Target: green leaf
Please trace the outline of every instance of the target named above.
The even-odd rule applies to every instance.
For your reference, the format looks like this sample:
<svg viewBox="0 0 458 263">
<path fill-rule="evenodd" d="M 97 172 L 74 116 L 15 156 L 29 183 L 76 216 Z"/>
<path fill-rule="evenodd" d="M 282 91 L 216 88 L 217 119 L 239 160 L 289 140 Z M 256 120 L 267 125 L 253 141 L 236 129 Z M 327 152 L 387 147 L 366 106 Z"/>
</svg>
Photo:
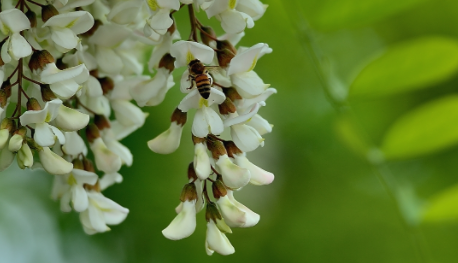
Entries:
<svg viewBox="0 0 458 263">
<path fill-rule="evenodd" d="M 309 0 L 307 1 L 298 1 L 293 3 L 302 5 L 305 14 L 310 20 L 313 27 L 322 30 L 334 30 L 350 26 L 359 26 L 366 25 L 409 8 L 417 4 L 426 1 L 424 0 L 404 0 L 400 1 L 396 0 L 372 0 L 368 1 L 354 0 L 332 0 L 328 1 L 322 0 Z"/>
<path fill-rule="evenodd" d="M 424 208 L 422 216 L 422 221 L 425 222 L 435 222 L 435 223 L 451 221 L 458 221 L 458 185 L 456 185 L 443 191 L 436 195 L 428 201 L 428 204 Z"/>
<path fill-rule="evenodd" d="M 438 151 L 458 143 L 458 95 L 451 95 L 436 100 L 423 105 L 400 117 L 390 128 L 387 132 L 383 140 L 381 148 L 387 158 L 394 159 L 414 157 Z"/>
<path fill-rule="evenodd" d="M 341 115 L 336 121 L 335 127 L 338 135 L 342 142 L 343 142 L 351 149 L 355 152 L 365 157 L 370 149 L 371 148 L 367 142 L 366 143 L 365 137 L 360 128 L 356 125 L 353 117 L 349 115 Z"/>
<path fill-rule="evenodd" d="M 428 37 L 405 42 L 389 48 L 386 52 L 374 60 L 365 67 L 355 79 L 350 88 L 350 96 L 356 97 L 367 96 L 378 96 L 389 95 L 424 88 L 445 80 L 452 76 L 458 69 L 458 42 L 452 39 L 437 37 Z"/>
</svg>

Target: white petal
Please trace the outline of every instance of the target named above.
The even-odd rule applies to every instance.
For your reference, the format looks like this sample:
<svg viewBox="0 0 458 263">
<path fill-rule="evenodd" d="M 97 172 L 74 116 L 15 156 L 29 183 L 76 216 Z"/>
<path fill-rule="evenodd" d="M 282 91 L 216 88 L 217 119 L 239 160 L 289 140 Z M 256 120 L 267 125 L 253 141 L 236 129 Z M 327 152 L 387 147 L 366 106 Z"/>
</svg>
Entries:
<svg viewBox="0 0 458 263">
<path fill-rule="evenodd" d="M 131 35 L 131 31 L 129 31 L 126 27 L 118 25 L 112 24 L 106 24 L 108 25 L 103 25 L 98 28 L 95 32 L 93 36 L 88 41 L 97 45 L 103 47 L 111 48 L 119 45 Z"/>
<path fill-rule="evenodd" d="M 196 200 L 191 201 L 184 201 L 183 207 L 181 211 L 173 220 L 169 225 L 169 226 L 162 231 L 163 235 L 167 238 L 173 240 L 177 240 L 185 238 L 191 235 L 195 231 L 196 225 L 196 213 L 195 206 Z"/>
<path fill-rule="evenodd" d="M 231 61 L 229 66 L 227 70 L 227 74 L 230 75 L 246 72 L 253 70 L 257 62 L 257 60 L 265 54 L 273 52 L 272 50 L 267 44 L 263 43 L 258 43 L 252 47 L 245 50 L 237 54 Z"/>
<path fill-rule="evenodd" d="M 12 57 L 16 60 L 20 59 L 21 58 L 26 57 L 32 54 L 32 49 L 28 42 L 27 42 L 25 38 L 18 33 L 14 33 L 11 37 L 11 41 L 9 43 L 10 47 L 9 48 L 9 52 Z"/>
<path fill-rule="evenodd" d="M 106 143 L 107 147 L 115 154 L 118 155 L 127 166 L 131 166 L 133 161 L 133 157 L 132 154 L 128 148 L 119 142 L 115 140 L 107 140 Z"/>
<path fill-rule="evenodd" d="M 51 129 L 50 125 L 46 123 L 38 123 L 37 125 L 36 123 L 34 138 L 35 142 L 41 146 L 50 146 L 54 145 L 55 141 L 55 137 L 54 134 Z"/>
<path fill-rule="evenodd" d="M 99 184 L 102 191 L 104 190 L 115 183 L 119 183 L 123 181 L 123 177 L 118 173 L 107 173 L 99 180 Z"/>
<path fill-rule="evenodd" d="M 88 199 L 87 194 L 83 187 L 81 186 L 75 185 L 73 186 L 72 187 L 72 201 L 74 209 L 78 212 L 82 212 L 88 208 Z"/>
<path fill-rule="evenodd" d="M 0 150 L 3 149 L 8 141 L 9 137 L 9 131 L 6 129 L 2 129 L 4 130 L 0 130 Z"/>
<path fill-rule="evenodd" d="M 214 55 L 213 49 L 205 45 L 198 43 L 190 41 L 185 41 L 181 40 L 176 42 L 171 46 L 170 51 L 171 55 L 176 58 L 175 65 L 176 68 L 188 65 L 190 61 L 195 59 L 199 59 L 202 63 L 207 64 L 211 63 L 213 59 Z"/>
<path fill-rule="evenodd" d="M 66 143 L 62 146 L 62 150 L 67 154 L 73 156 L 75 156 L 81 153 L 84 155 L 88 154 L 87 153 L 87 148 L 83 140 L 78 134 L 77 132 L 67 132 L 63 135 L 65 135 Z"/>
<path fill-rule="evenodd" d="M 217 201 L 218 206 L 225 221 L 229 227 L 242 227 L 246 224 L 246 219 L 245 212 L 240 210 L 240 209 L 233 204 L 229 199 L 227 195 L 223 197 L 220 197 Z"/>
<path fill-rule="evenodd" d="M 228 190 L 227 193 L 228 198 L 232 201 L 232 203 L 236 206 L 241 210 L 245 212 L 246 220 L 245 225 L 242 227 L 251 227 L 255 225 L 259 222 L 260 218 L 260 216 L 256 213 L 251 210 L 242 204 L 237 201 L 233 196 L 233 191 Z"/>
<path fill-rule="evenodd" d="M 79 41 L 79 39 L 71 29 L 67 28 L 55 28 L 52 30 L 51 37 L 52 41 L 57 45 L 65 49 L 70 50 L 76 47 Z"/>
<path fill-rule="evenodd" d="M 70 163 L 65 160 L 50 150 L 49 147 L 43 147 L 41 151 L 39 151 L 39 157 L 44 169 L 50 174 L 61 175 L 69 173 L 73 168 L 73 164 Z"/>
<path fill-rule="evenodd" d="M 112 107 L 115 112 L 116 119 L 120 122 L 125 126 L 129 126 L 132 125 L 138 127 L 144 126 L 143 125 L 145 120 L 145 116 L 141 109 L 136 106 L 128 101 L 122 100 L 114 100 L 110 103 L 112 103 Z"/>
<path fill-rule="evenodd" d="M 69 108 L 63 105 L 61 105 L 58 110 L 58 114 L 55 120 L 55 126 L 65 131 L 77 131 L 86 127 L 89 121 L 90 117 L 86 114 L 80 112 L 74 109 Z"/>
<path fill-rule="evenodd" d="M 231 135 L 232 139 L 238 148 L 244 152 L 248 152 L 253 151 L 261 145 L 262 147 L 264 139 L 259 135 L 256 129 L 250 126 L 243 124 L 239 124 L 231 126 Z"/>
<path fill-rule="evenodd" d="M 8 32 L 7 31 L 10 31 L 14 33 L 18 33 L 19 32 L 30 28 L 30 22 L 27 17 L 23 12 L 18 9 L 13 9 L 5 10 L 0 13 L 0 19 L 3 23 L 3 27 L 8 30 L 5 32 L 3 28 L 2 30 L 3 34 L 8 34 Z"/>
<path fill-rule="evenodd" d="M 197 143 L 195 146 L 194 157 L 194 161 L 193 163 L 195 171 L 199 179 L 203 180 L 207 179 L 211 172 L 211 166 L 209 157 L 207 151 L 206 146 L 202 143 Z"/>
<path fill-rule="evenodd" d="M 247 22 L 251 19 L 250 23 L 251 21 L 252 23 L 252 19 L 253 18 L 244 16 L 241 12 L 234 10 L 225 10 L 227 11 L 223 12 L 217 16 L 221 21 L 221 26 L 226 33 L 232 34 L 236 34 L 241 32 L 244 31 L 245 27 L 247 26 Z"/>
<path fill-rule="evenodd" d="M 162 133 L 152 140 L 148 141 L 148 147 L 153 151 L 157 153 L 164 154 L 169 154 L 175 151 L 179 147 L 180 143 L 183 126 L 179 125 L 175 122 L 172 122 L 169 129 Z"/>
<path fill-rule="evenodd" d="M 22 146 L 24 140 L 23 137 L 18 134 L 14 134 L 9 141 L 8 150 L 12 152 L 16 152 L 19 151 Z"/>
<path fill-rule="evenodd" d="M 274 179 L 274 175 L 271 173 L 266 171 L 250 162 L 246 157 L 244 153 L 240 155 L 234 155 L 235 163 L 239 166 L 243 168 L 245 168 L 249 170 L 251 175 L 250 183 L 254 184 L 255 185 L 266 185 L 271 183 Z"/>
<path fill-rule="evenodd" d="M 223 155 L 216 161 L 216 165 L 222 175 L 225 185 L 233 189 L 237 189 L 246 185 L 247 185 L 250 180 L 250 173 L 248 169 L 242 168 L 236 165 L 231 161 L 227 155 Z"/>
<path fill-rule="evenodd" d="M 231 244 L 227 238 L 225 234 L 221 233 L 221 232 L 217 227 L 213 221 L 214 220 L 210 220 L 207 224 L 206 242 L 208 243 L 208 247 L 209 249 L 217 252 L 222 255 L 226 255 L 233 254 L 235 251 L 234 247 Z"/>
<path fill-rule="evenodd" d="M 122 162 L 121 158 L 115 154 L 110 150 L 107 147 L 101 138 L 98 138 L 90 145 L 91 149 L 94 153 L 96 165 L 98 169 L 107 173 L 112 173 L 117 172 L 121 168 Z"/>
<path fill-rule="evenodd" d="M 97 63 L 102 71 L 107 73 L 110 74 L 115 74 L 119 73 L 122 69 L 123 68 L 123 64 L 122 59 L 118 56 L 114 50 L 110 48 L 100 47 L 97 50 L 96 57 Z"/>
<path fill-rule="evenodd" d="M 60 208 L 62 212 L 71 212 L 71 208 L 69 204 L 71 200 L 72 194 L 71 196 L 71 191 L 67 191 L 62 195 L 60 203 Z"/>
</svg>

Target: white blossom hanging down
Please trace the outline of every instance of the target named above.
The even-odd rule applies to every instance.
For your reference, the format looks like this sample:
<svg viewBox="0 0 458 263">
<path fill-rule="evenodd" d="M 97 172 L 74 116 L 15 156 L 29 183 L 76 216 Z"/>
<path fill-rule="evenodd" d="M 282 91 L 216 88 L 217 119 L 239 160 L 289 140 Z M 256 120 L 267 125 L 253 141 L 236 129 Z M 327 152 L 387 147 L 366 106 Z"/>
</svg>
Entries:
<svg viewBox="0 0 458 263">
<path fill-rule="evenodd" d="M 249 47 L 236 47 L 246 28 L 252 28 L 255 21 L 262 17 L 267 7 L 258 0 L 118 0 L 112 1 L 92 0 L 7 0 L 0 3 L 0 171 L 7 169 L 15 160 L 21 169 L 40 168 L 55 176 L 51 196 L 60 202 L 62 212 L 78 212 L 83 229 L 88 235 L 110 230 L 109 225 L 121 224 L 130 211 L 101 194 L 106 188 L 122 182 L 121 167 L 133 165 L 133 153 L 119 141 L 144 125 L 148 115 L 138 107 L 157 106 L 165 100 L 168 90 L 178 85 L 184 96 L 173 112 L 169 128 L 146 144 L 155 153 L 168 154 L 178 150 L 188 112 L 195 112 L 191 125 L 194 154 L 187 169 L 187 182 L 182 191 L 176 217 L 163 231 L 164 237 L 175 240 L 189 237 L 196 229 L 196 214 L 205 208 L 207 227 L 205 250 L 209 256 L 215 252 L 226 255 L 236 252 L 226 236 L 235 227 L 251 227 L 259 222 L 260 216 L 234 199 L 233 191 L 242 189 L 246 184 L 261 185 L 270 184 L 274 179 L 274 175 L 251 163 L 245 154 L 265 145 L 263 135 L 272 131 L 272 125 L 258 114 L 266 99 L 277 91 L 263 81 L 254 70 L 259 59 L 272 51 L 267 44 L 259 43 Z M 191 29 L 188 40 L 182 40 L 173 15 L 187 8 Z M 209 18 L 217 18 L 226 34 L 218 38 L 212 28 L 204 25 L 196 18 L 195 12 L 203 10 Z M 151 74 L 143 76 L 144 68 L 141 62 L 146 50 L 153 50 L 147 66 Z M 173 70 L 183 67 L 187 68 L 179 80 L 174 80 Z"/>
</svg>

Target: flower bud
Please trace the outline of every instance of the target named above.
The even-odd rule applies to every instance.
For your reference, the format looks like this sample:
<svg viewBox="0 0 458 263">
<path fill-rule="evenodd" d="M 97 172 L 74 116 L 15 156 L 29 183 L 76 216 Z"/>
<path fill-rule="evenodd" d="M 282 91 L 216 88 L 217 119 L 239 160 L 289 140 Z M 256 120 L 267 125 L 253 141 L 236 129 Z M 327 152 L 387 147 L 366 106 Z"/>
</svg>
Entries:
<svg viewBox="0 0 458 263">
<path fill-rule="evenodd" d="M 45 103 L 46 102 L 53 100 L 57 98 L 55 94 L 52 91 L 50 87 L 50 85 L 46 84 L 42 84 L 41 83 L 40 88 L 42 99 Z"/>
<path fill-rule="evenodd" d="M 206 208 L 206 215 L 205 215 L 207 223 L 208 221 L 209 223 L 211 219 L 212 220 L 216 223 L 217 223 L 217 220 L 221 220 L 222 218 L 222 216 L 217 206 L 214 202 L 208 202 Z"/>
<path fill-rule="evenodd" d="M 85 171 L 94 172 L 95 172 L 95 170 L 93 162 L 89 159 L 85 157 L 83 159 L 83 166 Z"/>
<path fill-rule="evenodd" d="M 89 142 L 89 143 L 93 143 L 97 138 L 100 138 L 100 132 L 96 125 L 94 124 L 89 124 L 86 129 L 86 136 Z"/>
<path fill-rule="evenodd" d="M 227 154 L 226 150 L 221 142 L 217 140 L 211 138 L 207 138 L 207 147 L 208 149 L 212 154 L 213 159 L 217 160 L 219 157 Z"/>
<path fill-rule="evenodd" d="M 231 51 L 227 49 L 217 50 L 217 56 L 218 62 L 220 67 L 226 68 L 229 64 L 231 61 L 234 56 L 235 58 L 235 54 Z"/>
<path fill-rule="evenodd" d="M 10 79 L 6 79 L 2 84 L 0 89 L 3 90 L 6 96 L 6 99 L 8 99 L 11 95 L 11 84 Z M 6 100 L 5 101 L 6 104 Z"/>
<path fill-rule="evenodd" d="M 114 86 L 114 82 L 111 78 L 107 77 L 102 77 L 104 78 L 98 78 L 99 81 L 103 91 L 104 96 L 105 95 L 109 92 L 113 90 L 115 85 Z"/>
<path fill-rule="evenodd" d="M 96 126 L 97 126 L 99 130 L 109 129 L 111 126 L 109 120 L 103 115 L 95 115 L 94 118 L 94 122 Z"/>
<path fill-rule="evenodd" d="M 197 180 L 198 178 L 194 169 L 194 165 L 193 162 L 191 162 L 188 167 L 188 179 L 191 180 Z"/>
<path fill-rule="evenodd" d="M 88 37 L 92 36 L 101 25 L 103 25 L 102 21 L 98 19 L 94 20 L 94 23 L 91 29 L 90 29 L 84 33 L 80 34 L 83 37 Z"/>
<path fill-rule="evenodd" d="M 235 88 L 229 87 L 231 88 L 223 88 L 223 91 L 227 98 L 228 98 L 233 102 L 235 102 L 237 100 L 241 100 L 242 98 L 242 96 L 237 92 Z"/>
<path fill-rule="evenodd" d="M 202 31 L 200 32 L 200 36 L 203 43 L 208 46 L 210 45 L 210 42 L 217 38 L 215 31 L 211 28 L 213 27 L 201 26 Z M 202 32 L 203 31 L 205 32 Z"/>
<path fill-rule="evenodd" d="M 13 135 L 10 140 L 9 143 L 8 149 L 12 152 L 16 152 L 20 150 L 23 144 L 27 131 L 28 130 L 24 127 L 21 127 L 14 132 Z"/>
<path fill-rule="evenodd" d="M 51 18 L 52 17 L 59 14 L 58 10 L 51 4 L 46 5 L 42 6 L 42 11 L 41 9 L 42 17 L 42 21 L 45 22 Z"/>
<path fill-rule="evenodd" d="M 166 53 L 162 58 L 159 63 L 159 68 L 165 68 L 171 72 L 173 71 L 175 67 L 174 66 L 175 58 L 170 55 L 170 53 Z"/>
<path fill-rule="evenodd" d="M 5 108 L 6 107 L 8 98 L 7 95 L 6 91 L 2 89 L 1 91 L 0 89 L 0 106 L 1 108 Z"/>
<path fill-rule="evenodd" d="M 17 159 L 18 165 L 21 169 L 25 169 L 26 167 L 30 168 L 33 164 L 33 155 L 31 150 L 28 144 L 26 143 L 25 143 L 18 152 L 17 155 Z"/>
<path fill-rule="evenodd" d="M 83 161 L 79 159 L 74 159 L 72 163 L 73 163 L 73 169 L 75 169 L 84 170 L 84 166 Z"/>
<path fill-rule="evenodd" d="M 27 104 L 26 103 L 27 109 L 27 110 L 32 111 L 37 111 L 42 110 L 42 109 L 38 101 L 34 98 L 29 98 Z"/>
<path fill-rule="evenodd" d="M 196 187 L 194 183 L 187 183 L 183 188 L 181 193 L 180 200 L 181 202 L 197 200 L 198 197 L 197 196 Z"/>
<path fill-rule="evenodd" d="M 31 28 L 35 28 L 37 25 L 37 20 L 36 13 L 30 10 L 28 10 L 25 14 L 28 19 L 30 22 L 30 24 Z"/>
<path fill-rule="evenodd" d="M 243 151 L 242 151 L 237 147 L 233 141 L 224 141 L 224 147 L 225 147 L 229 157 L 234 158 L 234 156 L 239 154 L 243 154 Z"/>
<path fill-rule="evenodd" d="M 218 198 L 223 197 L 227 195 L 227 190 L 222 181 L 218 179 L 214 183 L 213 181 L 212 187 L 213 195 L 215 198 L 216 199 L 220 199 Z"/>
<path fill-rule="evenodd" d="M 171 120 L 172 122 L 176 122 L 178 125 L 182 126 L 186 123 L 187 119 L 187 114 L 186 112 L 182 112 L 180 109 L 176 108 L 172 115 Z"/>
<path fill-rule="evenodd" d="M 44 70 L 47 64 L 54 63 L 55 61 L 54 57 L 46 50 L 38 50 L 34 51 L 31 57 L 28 65 L 30 69 L 30 70 L 35 71 L 40 70 Z"/>
<path fill-rule="evenodd" d="M 225 101 L 222 103 L 218 105 L 219 110 L 220 114 L 224 115 L 228 115 L 228 114 L 236 112 L 236 107 L 232 101 L 227 97 L 226 97 Z"/>
<path fill-rule="evenodd" d="M 9 132 L 11 132 L 16 129 L 16 124 L 12 119 L 6 118 L 5 119 L 4 118 L 0 124 L 0 130 L 6 129 Z"/>
</svg>

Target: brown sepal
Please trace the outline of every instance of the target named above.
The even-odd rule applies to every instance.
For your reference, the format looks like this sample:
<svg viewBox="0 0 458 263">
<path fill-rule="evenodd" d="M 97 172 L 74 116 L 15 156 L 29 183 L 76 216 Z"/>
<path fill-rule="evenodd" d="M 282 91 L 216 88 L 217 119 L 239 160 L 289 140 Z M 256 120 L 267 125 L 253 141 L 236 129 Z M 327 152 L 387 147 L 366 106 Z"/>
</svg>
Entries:
<svg viewBox="0 0 458 263">
<path fill-rule="evenodd" d="M 173 113 L 171 118 L 171 122 L 175 122 L 179 125 L 184 126 L 187 120 L 187 114 L 186 112 L 182 112 L 180 109 L 176 108 Z"/>
<path fill-rule="evenodd" d="M 106 94 L 114 89 L 114 81 L 109 77 L 104 77 L 102 78 L 98 78 L 99 81 L 101 85 L 103 92 L 104 95 L 106 95 Z"/>
<path fill-rule="evenodd" d="M 220 156 L 228 154 L 222 142 L 219 141 L 211 138 L 212 137 L 207 137 L 207 146 L 208 150 L 212 153 L 212 158 L 216 160 L 217 160 L 221 157 Z"/>
<path fill-rule="evenodd" d="M 42 84 L 41 83 L 40 88 L 42 99 L 43 101 L 47 102 L 53 100 L 57 98 L 56 96 L 50 88 L 50 85 L 46 84 Z"/>
<path fill-rule="evenodd" d="M 26 105 L 27 106 L 27 110 L 32 111 L 37 111 L 42 110 L 42 109 L 39 103 L 36 99 L 32 97 L 33 98 L 29 98 Z"/>
<path fill-rule="evenodd" d="M 238 93 L 236 89 L 232 87 L 228 87 L 230 88 L 223 88 L 223 91 L 227 98 L 228 98 L 233 102 L 235 102 L 237 100 L 241 100 L 242 98 L 242 96 Z"/>
<path fill-rule="evenodd" d="M 192 134 L 192 138 L 194 145 L 198 143 L 204 143 L 206 140 L 206 138 L 203 138 L 197 137 L 193 135 Z"/>
<path fill-rule="evenodd" d="M 188 179 L 196 180 L 198 179 L 197 175 L 195 171 L 193 162 L 191 162 L 188 167 Z"/>
<path fill-rule="evenodd" d="M 95 124 L 89 124 L 86 129 L 86 136 L 89 142 L 90 143 L 94 142 L 95 139 L 100 138 L 100 132 L 98 128 Z"/>
<path fill-rule="evenodd" d="M 200 32 L 200 36 L 202 41 L 205 45 L 209 46 L 210 42 L 217 38 L 216 34 L 212 27 L 206 26 L 201 26 L 202 31 L 204 31 L 205 32 Z"/>
<path fill-rule="evenodd" d="M 216 225 L 217 221 L 222 219 L 222 216 L 217 206 L 214 202 L 208 202 L 206 208 L 206 215 L 205 215 L 207 223 L 211 221 L 209 220 L 213 220 L 215 223 Z"/>
<path fill-rule="evenodd" d="M 30 70 L 34 71 L 39 70 L 43 70 L 46 66 L 46 65 L 50 63 L 54 63 L 55 61 L 54 57 L 46 50 L 38 50 L 34 51 L 29 61 L 28 65 L 30 69 Z"/>
<path fill-rule="evenodd" d="M 227 97 L 226 97 L 225 101 L 222 103 L 218 105 L 219 111 L 222 115 L 229 115 L 227 114 L 232 113 L 236 112 L 236 107 L 232 101 Z"/>
<path fill-rule="evenodd" d="M 227 195 L 227 190 L 224 184 L 221 180 L 216 180 L 212 185 L 213 197 L 214 195 L 215 199 L 220 199 L 218 198 L 223 197 Z"/>
<path fill-rule="evenodd" d="M 195 184 L 193 183 L 189 183 L 184 186 L 182 191 L 181 193 L 180 200 L 181 202 L 197 200 L 198 198 Z"/>
<path fill-rule="evenodd" d="M 51 4 L 46 5 L 42 6 L 41 15 L 42 13 L 42 21 L 45 22 L 52 17 L 59 14 L 58 10 Z"/>
<path fill-rule="evenodd" d="M 94 118 L 94 122 L 96 126 L 97 126 L 99 130 L 104 130 L 105 128 L 109 129 L 111 126 L 110 121 L 103 115 L 95 115 Z"/>
<path fill-rule="evenodd" d="M 25 14 L 26 16 L 30 22 L 30 24 L 31 28 L 35 28 L 37 25 L 37 18 L 36 13 L 30 10 L 28 10 Z"/>
<path fill-rule="evenodd" d="M 175 67 L 174 66 L 175 58 L 170 55 L 170 53 L 166 53 L 161 59 L 159 63 L 159 68 L 165 68 L 171 72 L 173 71 Z"/>
<path fill-rule="evenodd" d="M 101 21 L 97 19 L 94 21 L 94 25 L 90 28 L 92 29 L 90 29 L 84 33 L 80 34 L 83 37 L 88 37 L 92 36 L 101 25 L 103 25 L 102 21 Z"/>
<path fill-rule="evenodd" d="M 224 141 L 224 147 L 225 147 L 229 157 L 234 158 L 234 155 L 242 154 L 244 152 L 238 148 L 233 141 Z"/>
</svg>

